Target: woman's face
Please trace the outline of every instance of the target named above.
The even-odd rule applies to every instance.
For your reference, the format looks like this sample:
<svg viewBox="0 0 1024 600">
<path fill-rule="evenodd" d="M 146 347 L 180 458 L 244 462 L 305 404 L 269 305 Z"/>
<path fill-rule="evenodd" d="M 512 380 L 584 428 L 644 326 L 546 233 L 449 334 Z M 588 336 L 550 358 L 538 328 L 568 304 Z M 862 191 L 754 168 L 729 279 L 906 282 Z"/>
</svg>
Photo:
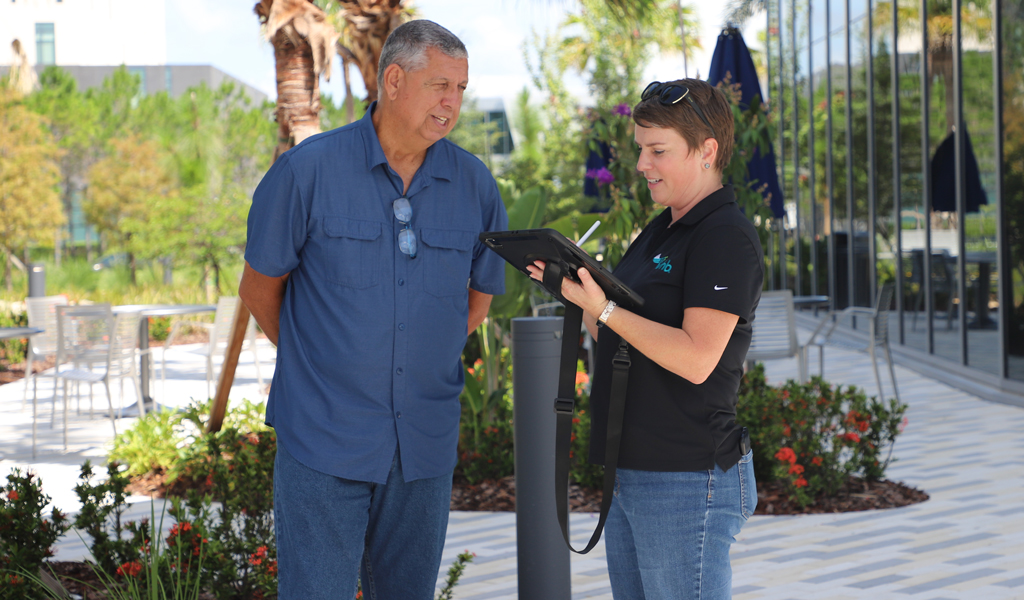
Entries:
<svg viewBox="0 0 1024 600">
<path fill-rule="evenodd" d="M 701 192 L 704 185 L 702 178 L 702 160 L 699 152 L 692 152 L 684 138 L 672 128 L 644 127 L 638 124 L 635 128 L 635 140 L 640 152 L 637 168 L 646 178 L 653 200 L 660 205 L 677 209 L 686 209 L 704 196 L 696 197 Z"/>
</svg>

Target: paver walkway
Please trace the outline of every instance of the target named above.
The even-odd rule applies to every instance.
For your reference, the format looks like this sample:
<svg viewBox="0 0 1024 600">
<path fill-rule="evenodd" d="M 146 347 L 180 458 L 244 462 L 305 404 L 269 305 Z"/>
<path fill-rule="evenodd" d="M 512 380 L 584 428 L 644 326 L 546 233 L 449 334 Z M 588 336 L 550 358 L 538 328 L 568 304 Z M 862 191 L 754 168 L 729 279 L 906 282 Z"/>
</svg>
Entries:
<svg viewBox="0 0 1024 600">
<path fill-rule="evenodd" d="M 934 600 L 1024 600 L 1024 413 L 1024 409 L 986 402 L 897 366 L 902 400 L 910 405 L 908 427 L 896 445 L 897 462 L 889 468 L 889 477 L 926 490 L 932 496 L 929 502 L 899 509 L 842 514 L 789 517 L 753 517 L 743 530 L 733 550 L 735 600 L 879 600 L 888 598 Z M 516 599 L 517 573 L 514 513 L 452 512 L 441 574 L 460 551 L 469 550 L 478 556 L 466 570 L 454 597 L 460 600 Z M 29 464 L 42 473 L 47 490 L 63 510 L 75 509 L 66 500 L 77 476 L 77 464 L 87 456 L 100 459 L 110 435 L 109 421 L 77 421 L 73 455 L 55 455 L 52 439 L 49 452 L 32 464 L 26 453 L 26 412 L 21 405 L 21 388 L 12 384 L 0 387 L 0 477 L 14 464 Z M 866 354 L 831 346 L 826 349 L 826 376 L 832 382 L 859 385 L 876 394 L 874 376 Z M 572 557 L 573 598 L 611 599 L 601 544 L 588 555 Z M 767 362 L 768 380 L 778 382 L 796 375 L 794 359 Z M 572 515 L 573 536 L 582 543 L 597 520 L 591 515 Z M 58 558 L 80 557 L 84 550 L 76 536 L 62 541 Z M 197 396 L 205 388 L 201 358 L 192 368 L 182 361 L 181 373 L 192 372 Z M 139 514 L 149 514 L 148 502 L 135 507 Z"/>
</svg>

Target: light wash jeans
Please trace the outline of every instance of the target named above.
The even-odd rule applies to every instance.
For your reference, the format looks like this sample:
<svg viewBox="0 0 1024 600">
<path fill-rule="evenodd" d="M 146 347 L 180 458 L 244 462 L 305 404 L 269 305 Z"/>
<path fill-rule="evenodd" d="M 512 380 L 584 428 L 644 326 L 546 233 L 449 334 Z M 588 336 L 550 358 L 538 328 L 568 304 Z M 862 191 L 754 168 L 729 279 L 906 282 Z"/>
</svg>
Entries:
<svg viewBox="0 0 1024 600">
<path fill-rule="evenodd" d="M 727 600 L 731 598 L 731 571 L 729 552 L 736 535 L 754 510 L 757 502 L 752 456 L 749 452 L 737 464 L 724 473 L 717 465 L 713 470 L 694 472 L 657 472 L 621 469 L 617 470 L 616 489 L 605 530 L 606 557 L 613 596 L 616 600 Z"/>
<path fill-rule="evenodd" d="M 349 600 L 354 598 L 359 574 L 365 600 L 433 600 L 448 521 L 452 482 L 452 475 L 409 482 L 404 481 L 397 453 L 386 485 L 342 479 L 313 470 L 298 462 L 279 445 L 275 462 L 274 485 L 274 509 L 279 571 L 279 600 Z"/>
</svg>

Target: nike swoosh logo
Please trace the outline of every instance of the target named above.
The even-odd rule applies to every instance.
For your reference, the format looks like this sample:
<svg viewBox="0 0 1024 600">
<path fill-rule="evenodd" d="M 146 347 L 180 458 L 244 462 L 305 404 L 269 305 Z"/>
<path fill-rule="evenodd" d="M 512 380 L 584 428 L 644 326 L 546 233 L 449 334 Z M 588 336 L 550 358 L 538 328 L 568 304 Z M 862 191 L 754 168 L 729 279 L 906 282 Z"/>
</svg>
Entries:
<svg viewBox="0 0 1024 600">
<path fill-rule="evenodd" d="M 722 287 L 715 285 L 714 288 L 717 291 L 725 290 L 729 288 L 727 287 L 728 286 Z"/>
</svg>

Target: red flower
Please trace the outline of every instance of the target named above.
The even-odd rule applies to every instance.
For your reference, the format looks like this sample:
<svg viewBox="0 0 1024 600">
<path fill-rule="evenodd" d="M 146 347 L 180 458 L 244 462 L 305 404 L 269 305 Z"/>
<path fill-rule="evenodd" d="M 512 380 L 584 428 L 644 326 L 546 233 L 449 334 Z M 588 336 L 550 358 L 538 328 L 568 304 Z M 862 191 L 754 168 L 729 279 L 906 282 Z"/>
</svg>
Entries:
<svg viewBox="0 0 1024 600">
<path fill-rule="evenodd" d="M 117 568 L 116 573 L 118 575 L 126 577 L 135 577 L 142 571 L 142 564 L 138 561 L 132 561 L 123 564 Z"/>
<path fill-rule="evenodd" d="M 9 500 L 12 501 L 16 501 L 19 499 L 19 495 L 17 491 L 15 490 L 10 490 L 7 495 Z"/>
<path fill-rule="evenodd" d="M 788 470 L 788 474 L 802 474 L 805 470 L 803 466 L 798 464 L 792 464 Z"/>
<path fill-rule="evenodd" d="M 798 488 L 805 487 L 809 484 L 807 482 L 803 477 L 799 477 L 798 479 L 793 482 L 794 486 Z"/>
<path fill-rule="evenodd" d="M 867 431 L 869 429 L 869 425 L 867 421 L 862 421 L 858 423 L 858 428 L 862 433 Z"/>
<path fill-rule="evenodd" d="M 783 432 L 786 437 L 791 436 L 791 427 L 788 425 L 786 425 Z"/>
<path fill-rule="evenodd" d="M 856 433 L 851 432 L 844 435 L 843 438 L 851 442 L 856 443 L 860 443 L 860 436 Z"/>
<path fill-rule="evenodd" d="M 576 373 L 576 377 L 575 381 L 576 385 L 584 384 L 589 383 L 589 376 L 586 372 L 578 371 Z"/>
<path fill-rule="evenodd" d="M 796 463 L 797 458 L 795 453 L 792 449 L 787 447 L 783 447 L 775 454 L 775 458 L 783 462 L 789 462 L 791 465 Z"/>
<path fill-rule="evenodd" d="M 820 457 L 814 457 L 811 462 L 816 466 L 821 466 L 823 462 L 822 458 Z"/>
</svg>

